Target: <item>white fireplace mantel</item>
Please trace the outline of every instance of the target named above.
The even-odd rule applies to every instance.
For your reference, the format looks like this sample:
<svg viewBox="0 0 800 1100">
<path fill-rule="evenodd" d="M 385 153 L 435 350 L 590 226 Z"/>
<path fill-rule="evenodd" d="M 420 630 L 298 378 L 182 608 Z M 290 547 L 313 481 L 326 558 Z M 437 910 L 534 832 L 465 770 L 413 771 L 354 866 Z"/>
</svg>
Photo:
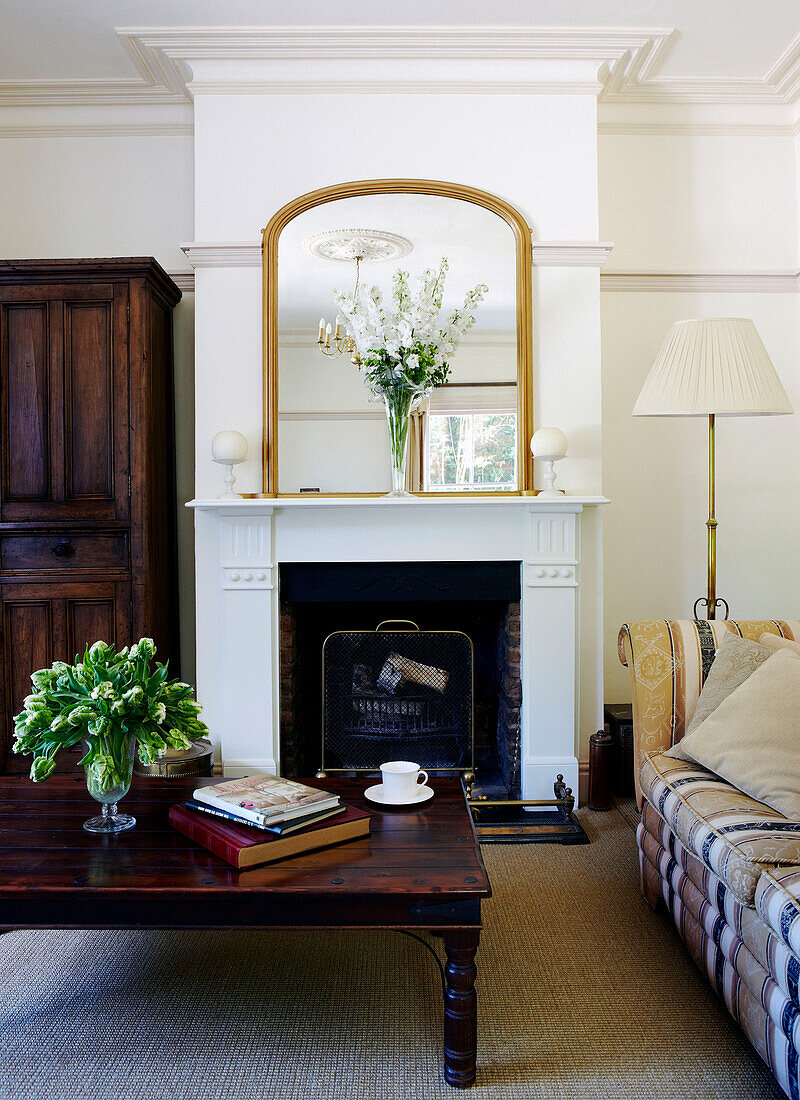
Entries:
<svg viewBox="0 0 800 1100">
<path fill-rule="evenodd" d="M 494 495 L 474 493 L 469 495 L 416 496 L 400 497 L 357 495 L 353 496 L 326 496 L 311 494 L 296 496 L 194 499 L 185 507 L 196 510 L 246 514 L 296 507 L 308 508 L 341 507 L 395 508 L 402 507 L 438 509 L 444 507 L 471 508 L 512 507 L 538 511 L 579 513 L 584 508 L 610 503 L 607 498 L 600 496 L 564 496 L 559 499 L 541 499 L 537 496 Z"/>
<path fill-rule="evenodd" d="M 560 772 L 574 791 L 578 789 L 577 739 L 582 698 L 597 716 L 600 697 L 586 700 L 580 684 L 582 554 L 581 543 L 582 514 L 608 502 L 600 496 L 540 500 L 535 497 L 451 497 L 404 500 L 361 497 L 316 497 L 192 500 L 187 506 L 196 512 L 197 688 L 225 775 L 280 771 L 279 567 L 281 562 L 520 561 L 521 573 L 522 716 L 521 723 L 522 790 L 525 798 L 551 798 L 553 781 Z M 599 577 L 593 562 L 590 598 L 598 600 Z"/>
</svg>

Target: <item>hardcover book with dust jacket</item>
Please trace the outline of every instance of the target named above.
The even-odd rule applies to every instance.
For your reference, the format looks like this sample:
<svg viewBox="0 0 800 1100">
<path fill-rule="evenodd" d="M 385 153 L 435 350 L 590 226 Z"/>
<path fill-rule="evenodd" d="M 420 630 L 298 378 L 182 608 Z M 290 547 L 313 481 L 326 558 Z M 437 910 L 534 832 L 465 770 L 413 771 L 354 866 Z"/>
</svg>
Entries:
<svg viewBox="0 0 800 1100">
<path fill-rule="evenodd" d="M 193 799 L 234 813 L 239 817 L 257 824 L 273 824 L 339 805 L 339 797 L 295 781 L 269 775 L 256 775 L 225 781 L 209 786 L 200 787 L 193 792 Z"/>
</svg>

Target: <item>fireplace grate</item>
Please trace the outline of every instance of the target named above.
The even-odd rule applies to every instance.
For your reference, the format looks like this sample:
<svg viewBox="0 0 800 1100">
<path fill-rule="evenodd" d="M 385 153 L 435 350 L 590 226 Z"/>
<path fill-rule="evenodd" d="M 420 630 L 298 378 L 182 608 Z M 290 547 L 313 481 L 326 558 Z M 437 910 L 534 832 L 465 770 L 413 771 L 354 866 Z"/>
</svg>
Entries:
<svg viewBox="0 0 800 1100">
<path fill-rule="evenodd" d="M 473 649 L 470 637 L 459 631 L 422 631 L 410 622 L 407 629 L 397 629 L 398 621 L 390 621 L 371 631 L 339 631 L 330 635 L 323 644 L 323 770 L 372 771 L 388 759 L 411 759 L 427 770 L 473 769 Z"/>
</svg>

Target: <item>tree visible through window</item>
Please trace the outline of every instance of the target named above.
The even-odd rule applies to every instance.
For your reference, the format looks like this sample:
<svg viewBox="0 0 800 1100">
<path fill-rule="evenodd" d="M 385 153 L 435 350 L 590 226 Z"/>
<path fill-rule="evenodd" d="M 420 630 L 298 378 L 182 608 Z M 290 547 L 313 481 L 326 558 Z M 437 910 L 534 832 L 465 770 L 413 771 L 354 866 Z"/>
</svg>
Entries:
<svg viewBox="0 0 800 1100">
<path fill-rule="evenodd" d="M 428 489 L 433 490 L 445 490 L 465 488 L 486 489 L 514 489 L 516 485 L 516 413 L 466 412 L 464 413 L 430 414 L 428 440 Z"/>
</svg>

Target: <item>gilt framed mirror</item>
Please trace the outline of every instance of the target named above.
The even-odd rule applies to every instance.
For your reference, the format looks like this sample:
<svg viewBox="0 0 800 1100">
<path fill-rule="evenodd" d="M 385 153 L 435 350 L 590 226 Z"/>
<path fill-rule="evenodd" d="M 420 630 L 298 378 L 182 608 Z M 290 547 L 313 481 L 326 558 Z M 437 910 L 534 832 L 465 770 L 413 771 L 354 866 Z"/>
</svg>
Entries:
<svg viewBox="0 0 800 1100">
<path fill-rule="evenodd" d="M 384 495 L 399 478 L 390 451 L 390 425 L 370 372 L 375 353 L 365 352 L 359 318 L 348 314 L 341 302 L 371 302 L 375 287 L 389 315 L 398 271 L 407 272 L 410 297 L 424 284 L 443 286 L 438 326 L 471 315 L 475 320 L 457 341 L 439 350 L 437 364 L 446 360 L 447 377 L 413 402 L 406 448 L 406 464 L 400 475 L 405 491 L 417 494 L 484 493 L 525 494 L 533 492 L 533 462 L 528 446 L 533 430 L 531 231 L 521 214 L 500 197 L 464 185 L 428 180 L 390 179 L 341 183 L 300 196 L 277 211 L 262 232 L 263 317 L 263 495 Z M 483 287 L 472 300 L 464 295 Z"/>
</svg>

